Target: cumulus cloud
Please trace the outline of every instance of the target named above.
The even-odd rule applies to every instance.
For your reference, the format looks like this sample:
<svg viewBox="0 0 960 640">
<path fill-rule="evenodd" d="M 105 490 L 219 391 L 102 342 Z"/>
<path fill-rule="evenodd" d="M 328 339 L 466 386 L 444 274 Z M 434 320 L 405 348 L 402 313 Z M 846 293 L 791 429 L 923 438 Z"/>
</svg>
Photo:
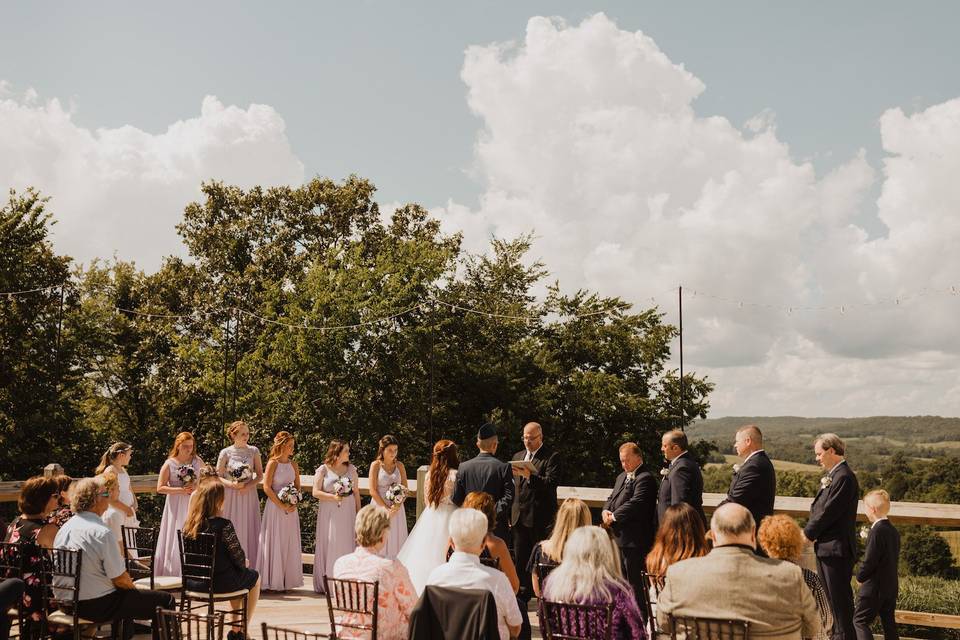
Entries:
<svg viewBox="0 0 960 640">
<path fill-rule="evenodd" d="M 65 108 L 56 97 L 43 102 L 33 89 L 17 97 L 7 83 L 0 87 L 0 185 L 22 189 L 32 185 L 53 198 L 49 208 L 55 213 L 54 240 L 57 250 L 84 262 L 116 253 L 122 259 L 135 259 L 144 269 L 156 268 L 163 256 L 184 252 L 175 230 L 185 205 L 198 197 L 201 181 L 216 179 L 243 186 L 301 183 L 305 168 L 291 150 L 282 117 L 270 106 L 253 104 L 245 109 L 222 104 L 215 96 L 204 97 L 199 116 L 173 123 L 162 133 L 152 134 L 131 126 L 90 130 L 74 123 L 73 108 Z"/>
<path fill-rule="evenodd" d="M 722 117 L 696 112 L 695 100 L 707 87 L 690 71 L 670 59 L 648 35 L 623 30 L 601 13 L 574 25 L 536 16 L 529 21 L 523 42 L 469 47 L 462 71 L 470 107 L 483 123 L 475 147 L 476 166 L 487 187 L 476 210 L 452 201 L 436 211 L 448 229 L 464 230 L 466 247 L 481 251 L 491 234 L 508 237 L 534 230 L 536 252 L 567 287 L 585 286 L 647 305 L 653 296 L 675 322 L 673 297 L 663 293 L 681 284 L 691 294 L 685 307 L 685 361 L 716 380 L 715 413 L 798 413 L 804 415 L 960 412 L 960 400 L 942 397 L 960 376 L 954 358 L 960 350 L 960 297 L 943 293 L 960 282 L 960 254 L 952 250 L 960 237 L 960 133 L 960 99 L 910 115 L 893 108 L 879 119 L 885 157 L 882 174 L 869 164 L 862 151 L 825 176 L 818 176 L 811 164 L 796 160 L 775 129 L 775 114 L 763 105 L 741 129 Z M 889 235 L 872 239 L 855 222 L 865 206 L 876 207 Z M 879 202 L 865 201 L 877 179 L 883 182 Z"/>
</svg>

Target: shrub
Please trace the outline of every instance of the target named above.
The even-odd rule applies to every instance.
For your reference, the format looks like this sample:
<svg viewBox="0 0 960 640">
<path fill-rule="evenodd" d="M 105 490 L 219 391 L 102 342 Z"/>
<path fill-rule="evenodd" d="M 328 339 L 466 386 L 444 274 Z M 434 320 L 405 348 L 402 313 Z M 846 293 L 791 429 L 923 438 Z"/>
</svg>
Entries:
<svg viewBox="0 0 960 640">
<path fill-rule="evenodd" d="M 901 556 L 910 573 L 916 576 L 932 576 L 944 578 L 950 578 L 955 576 L 956 572 L 950 547 L 944 538 L 928 527 L 918 527 L 905 533 L 902 540 L 901 551 Z"/>
</svg>

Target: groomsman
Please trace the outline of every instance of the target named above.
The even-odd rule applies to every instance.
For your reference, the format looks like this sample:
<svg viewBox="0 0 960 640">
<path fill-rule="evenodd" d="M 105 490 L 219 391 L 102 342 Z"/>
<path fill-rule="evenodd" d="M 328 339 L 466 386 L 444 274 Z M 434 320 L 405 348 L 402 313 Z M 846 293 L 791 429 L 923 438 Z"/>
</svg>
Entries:
<svg viewBox="0 0 960 640">
<path fill-rule="evenodd" d="M 620 446 L 619 455 L 623 472 L 618 475 L 601 515 L 603 525 L 611 530 L 615 541 L 620 550 L 625 573 L 639 601 L 648 592 L 642 576 L 646 557 L 652 547 L 657 528 L 656 500 L 657 488 L 653 474 L 644 467 L 641 449 L 634 442 L 628 442 Z"/>
<path fill-rule="evenodd" d="M 699 465 L 688 452 L 688 438 L 682 430 L 670 430 L 663 435 L 661 450 L 669 465 L 660 472 L 663 479 L 660 486 L 657 509 L 659 520 L 663 520 L 667 507 L 685 501 L 699 512 L 705 524 L 707 520 L 703 511 L 703 476 Z"/>
<path fill-rule="evenodd" d="M 496 504 L 497 524 L 495 532 L 501 538 L 506 539 L 509 531 L 508 527 L 514 495 L 514 484 L 511 466 L 495 457 L 499 441 L 496 426 L 491 423 L 485 423 L 479 430 L 477 436 L 477 446 L 480 452 L 477 456 L 461 464 L 457 473 L 452 500 L 459 508 L 469 493 L 476 491 L 486 492 L 492 496 Z"/>
<path fill-rule="evenodd" d="M 531 577 L 526 567 L 535 544 L 549 537 L 557 509 L 557 489 L 560 479 L 560 456 L 550 447 L 544 444 L 544 435 L 541 425 L 535 422 L 524 425 L 523 436 L 524 449 L 513 455 L 512 461 L 530 461 L 535 468 L 534 472 L 514 467 L 515 494 L 510 521 L 513 537 L 513 546 L 523 595 L 532 593 Z"/>
<path fill-rule="evenodd" d="M 727 497 L 720 505 L 732 502 L 742 505 L 750 511 L 758 528 L 763 518 L 773 514 L 776 491 L 776 477 L 773 465 L 763 449 L 762 431 L 754 425 L 747 425 L 740 428 L 736 433 L 734 446 L 737 454 L 743 461 L 740 465 L 735 465 L 734 473 Z"/>
<path fill-rule="evenodd" d="M 857 549 L 856 538 L 856 520 L 859 495 L 859 487 L 857 479 L 845 460 L 845 444 L 836 434 L 829 433 L 818 436 L 814 444 L 814 450 L 817 461 L 828 473 L 821 479 L 821 487 L 812 503 L 810 518 L 804 530 L 805 538 L 814 542 L 818 572 L 824 584 L 834 616 L 832 635 L 833 640 L 852 640 L 856 637 L 853 623 L 854 605 L 851 584 Z"/>
</svg>

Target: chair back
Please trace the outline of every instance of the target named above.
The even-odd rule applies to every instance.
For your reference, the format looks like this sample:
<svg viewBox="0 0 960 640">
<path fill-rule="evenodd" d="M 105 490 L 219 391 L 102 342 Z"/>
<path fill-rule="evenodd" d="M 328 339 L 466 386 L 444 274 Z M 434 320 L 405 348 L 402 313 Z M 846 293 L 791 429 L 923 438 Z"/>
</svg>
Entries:
<svg viewBox="0 0 960 640">
<path fill-rule="evenodd" d="M 80 550 L 60 548 L 49 549 L 50 562 L 42 579 L 44 585 L 53 587 L 50 602 L 49 611 L 58 609 L 73 617 L 72 627 L 77 630 L 79 618 L 78 607 L 80 588 L 81 567 L 83 558 Z"/>
<path fill-rule="evenodd" d="M 647 623 L 647 629 L 652 636 L 660 630 L 656 620 L 656 603 L 659 598 L 661 590 L 665 584 L 663 575 L 647 573 L 645 570 L 641 572 L 641 585 L 645 587 L 645 592 L 640 600 L 643 615 Z"/>
<path fill-rule="evenodd" d="M 613 603 L 591 605 L 554 602 L 541 599 L 539 614 L 542 635 L 547 640 L 610 640 L 612 636 L 612 623 Z"/>
<path fill-rule="evenodd" d="M 684 616 L 670 614 L 671 640 L 683 639 L 690 640 L 747 640 L 749 632 L 749 622 L 740 620 L 734 620 Z"/>
<path fill-rule="evenodd" d="M 346 628 L 371 632 L 371 640 L 377 640 L 379 582 L 369 582 L 345 579 L 337 579 L 324 575 L 323 579 L 331 627 L 331 637 L 338 638 L 341 629 Z M 369 619 L 369 623 L 364 622 Z"/>
<path fill-rule="evenodd" d="M 203 615 L 180 611 L 165 610 L 157 607 L 157 619 L 159 623 L 158 633 L 160 640 L 222 640 L 224 628 L 224 612 L 216 612 L 211 615 Z"/>
<path fill-rule="evenodd" d="M 278 626 L 272 626 L 265 623 L 261 623 L 262 635 L 262 640 L 324 640 L 332 637 L 324 634 L 300 631 Z"/>
<path fill-rule="evenodd" d="M 541 592 L 543 591 L 545 580 L 552 571 L 560 565 L 550 562 L 537 562 L 534 569 L 539 583 Z"/>
<path fill-rule="evenodd" d="M 177 533 L 181 561 L 182 589 L 183 594 L 187 591 L 187 582 L 191 581 L 194 585 L 201 584 L 200 588 L 189 590 L 207 592 L 212 598 L 213 594 L 213 579 L 215 568 L 215 563 L 217 536 L 211 533 L 198 533 L 195 538 L 185 536 L 179 529 Z"/>
<path fill-rule="evenodd" d="M 149 578 L 149 587 L 152 591 L 155 587 L 155 566 L 154 561 L 157 542 L 157 529 L 150 527 L 135 527 L 121 526 L 124 551 L 124 559 L 127 571 L 134 581 L 144 578 Z"/>
<path fill-rule="evenodd" d="M 490 568 L 501 570 L 500 565 L 500 559 L 493 557 L 485 557 L 481 556 L 480 559 L 481 564 Z"/>
</svg>

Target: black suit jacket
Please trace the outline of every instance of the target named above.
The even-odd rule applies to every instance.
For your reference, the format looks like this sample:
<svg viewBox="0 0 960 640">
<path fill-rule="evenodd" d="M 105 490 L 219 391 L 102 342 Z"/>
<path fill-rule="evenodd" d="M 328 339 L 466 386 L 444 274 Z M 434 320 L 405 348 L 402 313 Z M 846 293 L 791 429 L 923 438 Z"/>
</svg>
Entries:
<svg viewBox="0 0 960 640">
<path fill-rule="evenodd" d="M 701 470 L 697 462 L 692 458 L 690 453 L 684 453 L 675 459 L 669 468 L 669 472 L 662 480 L 659 491 L 657 511 L 659 520 L 663 520 L 666 510 L 669 506 L 683 502 L 688 503 L 699 512 L 705 523 L 707 522 L 703 509 L 703 479 Z"/>
<path fill-rule="evenodd" d="M 543 444 L 531 460 L 537 470 L 537 474 L 531 474 L 529 480 L 515 476 L 515 498 L 513 502 L 510 522 L 513 527 L 519 524 L 530 528 L 542 538 L 546 538 L 546 532 L 551 528 L 557 508 L 557 487 L 560 481 L 560 462 L 558 453 Z M 526 457 L 526 448 L 514 454 L 512 460 L 521 461 Z"/>
<path fill-rule="evenodd" d="M 452 500 L 457 506 L 461 506 L 467 494 L 476 491 L 482 491 L 491 495 L 496 503 L 498 526 L 506 527 L 509 518 L 514 497 L 514 485 L 511 467 L 508 463 L 501 461 L 491 454 L 482 452 L 477 456 L 459 465 Z"/>
<path fill-rule="evenodd" d="M 758 451 L 747 460 L 733 476 L 727 498 L 720 505 L 730 502 L 742 505 L 750 511 L 758 528 L 764 517 L 772 515 L 774 511 L 774 504 L 776 493 L 776 477 L 774 468 L 772 463 L 764 451 Z"/>
<path fill-rule="evenodd" d="M 856 520 L 859 495 L 859 486 L 856 476 L 844 460 L 829 475 L 829 484 L 819 490 L 812 504 L 810 518 L 804 530 L 806 537 L 815 542 L 815 552 L 817 557 L 839 557 L 852 559 L 856 557 Z"/>
<path fill-rule="evenodd" d="M 651 549 L 657 528 L 656 498 L 657 488 L 655 478 L 643 465 L 635 469 L 635 479 L 626 483 L 626 471 L 619 474 L 604 508 L 614 514 L 614 521 L 611 528 L 617 545 L 623 548 L 638 548 L 644 556 Z"/>
<path fill-rule="evenodd" d="M 443 640 L 447 638 L 474 638 L 488 640 L 499 640 L 498 615 L 495 598 L 492 592 L 482 589 L 466 589 L 432 586 L 428 585 L 410 614 L 408 633 L 410 640 Z"/>
<path fill-rule="evenodd" d="M 872 526 L 868 538 L 864 557 L 857 575 L 857 580 L 862 583 L 859 591 L 860 597 L 875 597 L 882 600 L 896 600 L 898 593 L 898 577 L 897 570 L 900 548 L 900 534 L 889 520 L 881 520 Z"/>
</svg>

